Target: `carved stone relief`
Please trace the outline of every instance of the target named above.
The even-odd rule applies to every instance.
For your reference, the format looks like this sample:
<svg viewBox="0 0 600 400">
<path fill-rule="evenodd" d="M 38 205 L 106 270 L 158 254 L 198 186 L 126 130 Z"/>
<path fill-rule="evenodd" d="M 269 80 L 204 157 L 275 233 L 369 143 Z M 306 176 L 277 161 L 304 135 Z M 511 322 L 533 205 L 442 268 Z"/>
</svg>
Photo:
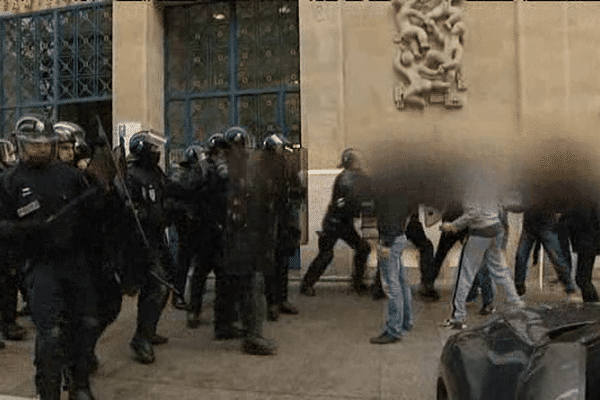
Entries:
<svg viewBox="0 0 600 400">
<path fill-rule="evenodd" d="M 394 89 L 394 99 L 396 107 L 400 110 L 410 107 L 424 108 L 428 104 L 440 104 L 448 108 L 461 108 L 464 103 L 464 97 L 461 93 L 467 89 L 462 72 L 462 61 L 465 31 L 465 26 L 462 20 L 461 0 L 393 0 L 392 4 L 397 32 L 394 38 L 396 49 L 393 65 L 400 82 Z"/>
</svg>

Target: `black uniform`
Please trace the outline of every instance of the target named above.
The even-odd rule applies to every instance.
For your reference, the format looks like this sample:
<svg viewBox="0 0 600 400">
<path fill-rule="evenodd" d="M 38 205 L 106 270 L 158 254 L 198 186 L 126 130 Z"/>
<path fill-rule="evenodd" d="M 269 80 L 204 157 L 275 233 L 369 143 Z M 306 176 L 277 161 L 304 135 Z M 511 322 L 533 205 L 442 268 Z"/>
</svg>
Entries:
<svg viewBox="0 0 600 400">
<path fill-rule="evenodd" d="M 224 257 L 217 282 L 217 299 L 215 305 L 215 337 L 220 338 L 231 337 L 231 324 L 235 319 L 235 304 L 239 303 L 240 315 L 246 334 L 243 346 L 244 351 L 253 354 L 274 354 L 274 343 L 262 338 L 262 322 L 265 316 L 264 273 L 265 265 L 273 261 L 274 243 L 274 218 L 273 183 L 269 176 L 265 167 L 265 161 L 260 152 L 251 152 L 235 147 L 228 156 L 227 205 L 227 213 Z"/>
<path fill-rule="evenodd" d="M 361 205 L 361 195 L 369 192 L 367 177 L 361 171 L 345 169 L 335 179 L 333 189 L 332 198 L 322 222 L 322 230 L 319 235 L 318 243 L 319 251 L 318 255 L 311 263 L 302 280 L 301 289 L 303 293 L 310 294 L 314 291 L 313 286 L 319 279 L 333 258 L 334 253 L 333 249 L 338 239 L 344 240 L 355 252 L 352 276 L 353 288 L 357 291 L 363 291 L 363 279 L 370 248 L 369 243 L 358 234 L 354 227 L 354 218 L 360 217 Z"/>
<path fill-rule="evenodd" d="M 178 268 L 180 276 L 176 280 L 176 284 L 180 286 L 185 295 L 188 309 L 188 327 L 195 328 L 199 325 L 199 316 L 201 312 L 205 283 L 210 272 L 218 273 L 222 255 L 223 242 L 222 238 L 226 207 L 224 190 L 225 180 L 219 177 L 214 159 L 204 159 L 192 165 L 184 165 L 176 176 L 172 177 L 168 195 L 175 199 L 179 243 L 178 244 Z"/>
<path fill-rule="evenodd" d="M 137 228 L 134 237 L 135 241 L 130 248 L 124 255 L 124 261 L 129 271 L 124 273 L 124 278 L 126 285 L 133 285 L 139 289 L 138 302 L 137 327 L 131 346 L 134 351 L 134 358 L 143 363 L 150 363 L 154 361 L 152 343 L 157 344 L 156 337 L 156 330 L 162 311 L 165 307 L 168 294 L 168 289 L 152 276 L 151 272 L 165 278 L 165 266 L 170 264 L 170 255 L 166 240 L 165 231 L 167 222 L 164 209 L 165 183 L 166 177 L 158 166 L 144 159 L 132 159 L 128 165 L 126 182 L 131 198 L 132 204 L 137 214 L 148 243 L 144 243 L 140 232 Z M 139 357 L 140 347 L 148 357 Z"/>
<path fill-rule="evenodd" d="M 299 169 L 299 153 L 294 153 L 286 149 L 282 152 L 270 151 L 271 160 L 268 166 L 269 172 L 273 177 L 275 188 L 275 201 L 274 205 L 276 214 L 275 229 L 275 249 L 273 263 L 268 265 L 265 271 L 265 282 L 266 298 L 269 309 L 269 320 L 276 320 L 279 312 L 295 314 L 299 311 L 288 302 L 288 274 L 290 259 L 299 247 L 301 234 L 299 213 L 300 205 L 305 194 L 298 175 Z"/>
<path fill-rule="evenodd" d="M 8 243 L 3 243 L 0 247 L 0 321 L 2 325 L 2 333 L 6 339 L 15 340 L 21 340 L 25 335 L 25 329 L 16 323 L 17 314 L 18 294 L 21 281 L 19 272 L 24 261 L 18 258 L 18 248 L 8 245 Z M 6 173 L 12 166 L 0 162 L 0 174 Z"/>
<path fill-rule="evenodd" d="M 72 388 L 88 388 L 89 355 L 93 348 L 98 321 L 96 308 L 98 271 L 86 262 L 89 249 L 87 237 L 91 228 L 88 217 L 101 210 L 102 206 L 90 207 L 86 199 L 91 190 L 80 171 L 57 162 L 41 168 L 35 168 L 21 162 L 14 169 L 4 175 L 0 187 L 2 206 L 2 220 L 0 232 L 3 240 L 15 240 L 23 244 L 21 256 L 27 257 L 24 273 L 24 278 L 32 319 L 37 330 L 35 360 L 37 389 L 43 400 L 60 398 L 61 373 L 67 365 L 72 373 Z M 67 211 L 59 213 L 69 203 L 79 205 Z M 49 217 L 58 215 L 55 222 L 47 222 Z"/>
<path fill-rule="evenodd" d="M 592 276 L 594 264 L 597 252 L 600 235 L 600 225 L 597 212 L 597 206 L 589 205 L 572 209 L 566 213 L 565 220 L 569 229 L 571 242 L 574 250 L 577 254 L 576 282 L 582 293 L 583 302 L 599 302 L 599 297 L 597 291 L 592 282 Z"/>
</svg>

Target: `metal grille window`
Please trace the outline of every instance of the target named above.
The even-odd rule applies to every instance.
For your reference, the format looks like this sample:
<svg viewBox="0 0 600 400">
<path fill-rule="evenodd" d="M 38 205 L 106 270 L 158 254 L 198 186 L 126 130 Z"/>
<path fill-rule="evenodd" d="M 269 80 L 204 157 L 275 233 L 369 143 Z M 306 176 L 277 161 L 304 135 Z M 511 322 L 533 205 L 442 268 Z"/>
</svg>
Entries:
<svg viewBox="0 0 600 400">
<path fill-rule="evenodd" d="M 0 18 L 0 69 L 2 78 L 0 82 L 0 128 L 2 136 L 6 136 L 19 116 L 29 112 L 44 113 L 56 120 L 60 114 L 60 108 L 70 109 L 74 103 L 110 101 L 112 96 L 112 8 L 111 2 L 96 2 L 90 4 L 73 6 L 14 16 L 5 16 Z"/>
<path fill-rule="evenodd" d="M 165 7 L 166 33 L 165 51 L 166 55 L 166 110 L 167 132 L 171 148 L 175 152 L 195 142 L 204 141 L 211 135 L 233 125 L 245 126 L 252 135 L 259 135 L 269 128 L 277 129 L 292 142 L 300 143 L 299 43 L 298 10 L 298 1 L 253 0 L 217 1 L 203 0 L 189 4 Z"/>
</svg>

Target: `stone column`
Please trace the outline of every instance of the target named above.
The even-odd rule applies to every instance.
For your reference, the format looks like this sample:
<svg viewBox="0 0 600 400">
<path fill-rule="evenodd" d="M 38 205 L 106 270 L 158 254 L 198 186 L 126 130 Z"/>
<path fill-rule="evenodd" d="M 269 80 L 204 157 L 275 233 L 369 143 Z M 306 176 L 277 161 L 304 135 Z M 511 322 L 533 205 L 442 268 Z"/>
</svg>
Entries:
<svg viewBox="0 0 600 400">
<path fill-rule="evenodd" d="M 141 124 L 141 129 L 151 130 L 160 135 L 164 135 L 164 31 L 162 14 L 154 1 L 137 1 L 133 2 L 115 1 L 113 5 L 113 126 L 128 122 Z M 118 132 L 114 132 L 115 140 Z"/>
</svg>

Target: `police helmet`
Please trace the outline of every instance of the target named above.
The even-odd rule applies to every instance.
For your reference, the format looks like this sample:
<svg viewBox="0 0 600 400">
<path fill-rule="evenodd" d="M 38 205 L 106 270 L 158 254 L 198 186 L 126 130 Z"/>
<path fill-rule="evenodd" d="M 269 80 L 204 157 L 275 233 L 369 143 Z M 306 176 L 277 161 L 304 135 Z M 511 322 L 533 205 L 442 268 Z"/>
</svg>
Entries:
<svg viewBox="0 0 600 400">
<path fill-rule="evenodd" d="M 183 158 L 181 164 L 187 164 L 192 165 L 206 158 L 206 154 L 207 150 L 205 146 L 196 144 L 190 146 L 184 151 Z"/>
<path fill-rule="evenodd" d="M 85 139 L 85 132 L 82 127 L 75 123 L 64 121 L 59 121 L 53 126 L 58 138 L 59 143 L 70 142 L 74 144 L 75 159 L 82 159 L 90 156 L 90 149 Z"/>
<path fill-rule="evenodd" d="M 246 147 L 249 143 L 249 139 L 247 131 L 243 128 L 238 126 L 234 126 L 227 129 L 224 133 L 224 135 L 228 143 L 234 146 L 242 148 Z"/>
<path fill-rule="evenodd" d="M 133 157 L 139 160 L 149 160 L 156 157 L 157 154 L 159 154 L 162 147 L 166 143 L 165 139 L 147 130 L 146 130 L 135 133 L 129 141 L 129 151 Z"/>
<path fill-rule="evenodd" d="M 358 168 L 359 164 L 359 160 L 358 155 L 355 150 L 351 148 L 347 148 L 342 152 L 340 165 L 338 165 L 338 168 L 350 169 L 354 169 Z"/>
<path fill-rule="evenodd" d="M 290 144 L 284 137 L 273 132 L 269 132 L 264 138 L 262 144 L 262 148 L 265 150 L 273 151 L 282 149 Z"/>
<path fill-rule="evenodd" d="M 57 138 L 53 129 L 53 126 L 47 118 L 41 115 L 33 114 L 22 116 L 16 123 L 15 128 L 15 135 L 17 140 L 21 143 L 25 142 L 54 143 Z"/>
<path fill-rule="evenodd" d="M 53 125 L 54 130 L 58 138 L 59 143 L 69 143 L 67 142 L 76 143 L 77 141 L 77 137 L 85 137 L 85 134 L 82 128 L 77 124 L 65 121 L 60 121 Z"/>
<path fill-rule="evenodd" d="M 211 154 L 215 153 L 220 149 L 225 149 L 229 146 L 228 142 L 225 137 L 222 133 L 215 133 L 208 139 L 207 144 L 208 150 Z"/>
<path fill-rule="evenodd" d="M 2 163 L 7 164 L 13 163 L 15 160 L 15 149 L 13 144 L 11 141 L 4 139 L 0 139 L 0 159 Z"/>
</svg>

